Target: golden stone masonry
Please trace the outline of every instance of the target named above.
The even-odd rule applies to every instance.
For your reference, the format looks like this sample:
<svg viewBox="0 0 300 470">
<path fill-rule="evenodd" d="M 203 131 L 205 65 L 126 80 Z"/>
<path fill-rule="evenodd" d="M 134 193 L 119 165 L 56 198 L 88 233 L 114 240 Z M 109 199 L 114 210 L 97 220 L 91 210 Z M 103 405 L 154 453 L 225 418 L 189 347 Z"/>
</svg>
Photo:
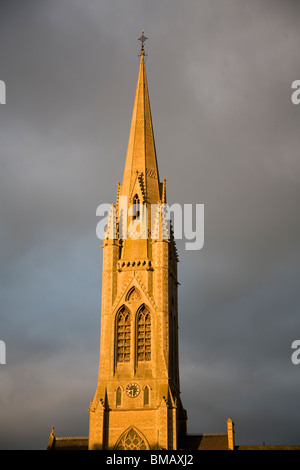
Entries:
<svg viewBox="0 0 300 470">
<path fill-rule="evenodd" d="M 177 269 L 178 258 L 172 230 L 167 234 L 162 213 L 158 212 L 154 228 L 156 236 L 151 239 L 151 230 L 147 238 L 119 238 L 119 225 L 120 215 L 119 198 L 126 195 L 129 207 L 134 204 L 147 207 L 150 228 L 151 204 L 166 204 L 166 180 L 160 181 L 154 138 L 145 66 L 144 34 L 142 32 L 139 70 L 122 185 L 118 185 L 115 212 L 117 230 L 115 237 L 111 237 L 113 213 L 108 216 L 106 236 L 103 242 L 103 259 L 100 358 L 98 382 L 94 397 L 90 403 L 89 437 L 56 437 L 52 428 L 47 449 L 58 450 L 163 450 L 189 450 L 214 449 L 231 450 L 235 449 L 233 421 L 228 418 L 227 433 L 187 435 L 187 414 L 181 402 L 178 354 L 178 292 Z"/>
</svg>

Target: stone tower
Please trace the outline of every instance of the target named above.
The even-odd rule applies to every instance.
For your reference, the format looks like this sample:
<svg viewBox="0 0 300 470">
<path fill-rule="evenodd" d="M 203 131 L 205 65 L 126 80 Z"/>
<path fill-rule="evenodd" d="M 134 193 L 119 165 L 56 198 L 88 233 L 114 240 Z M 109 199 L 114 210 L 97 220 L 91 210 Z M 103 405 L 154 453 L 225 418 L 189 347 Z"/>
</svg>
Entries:
<svg viewBox="0 0 300 470">
<path fill-rule="evenodd" d="M 95 395 L 90 405 L 89 449 L 163 449 L 176 450 L 178 437 L 186 434 L 186 413 L 182 406 L 180 394 L 178 355 L 177 255 L 174 239 L 165 222 L 163 206 L 166 201 L 166 181 L 160 182 L 156 154 L 145 66 L 144 42 L 146 38 L 142 32 L 139 71 L 122 185 L 118 184 L 116 205 L 111 205 L 103 247 L 102 297 L 100 356 L 98 384 Z"/>
</svg>

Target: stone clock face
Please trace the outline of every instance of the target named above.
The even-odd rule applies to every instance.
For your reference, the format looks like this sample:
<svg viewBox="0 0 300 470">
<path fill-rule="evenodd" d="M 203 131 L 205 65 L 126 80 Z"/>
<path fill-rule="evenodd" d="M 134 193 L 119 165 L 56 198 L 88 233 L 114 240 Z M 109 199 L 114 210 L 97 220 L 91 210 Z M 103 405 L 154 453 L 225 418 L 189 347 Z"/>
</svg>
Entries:
<svg viewBox="0 0 300 470">
<path fill-rule="evenodd" d="M 137 383 L 131 382 L 133 383 L 129 383 L 126 387 L 126 393 L 128 397 L 133 398 L 137 397 L 139 395 L 140 391 L 140 387 Z"/>
</svg>

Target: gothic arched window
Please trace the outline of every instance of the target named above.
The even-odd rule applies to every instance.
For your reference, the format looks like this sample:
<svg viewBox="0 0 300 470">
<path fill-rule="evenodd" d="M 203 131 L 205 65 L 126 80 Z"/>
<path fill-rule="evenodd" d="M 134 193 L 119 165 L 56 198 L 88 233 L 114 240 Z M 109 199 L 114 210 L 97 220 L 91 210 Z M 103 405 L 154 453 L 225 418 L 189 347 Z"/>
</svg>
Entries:
<svg viewBox="0 0 300 470">
<path fill-rule="evenodd" d="M 118 387 L 116 391 L 116 405 L 119 406 L 121 405 L 122 399 L 122 391 L 121 387 Z"/>
<path fill-rule="evenodd" d="M 124 305 L 119 311 L 117 317 L 116 333 L 117 349 L 116 354 L 117 352 L 117 362 L 130 362 L 130 351 L 131 329 L 131 318 L 130 313 Z"/>
<path fill-rule="evenodd" d="M 140 201 L 138 195 L 139 194 L 135 194 L 134 198 L 133 199 L 133 205 L 135 205 L 135 216 L 132 218 L 134 219 L 138 218 L 140 213 L 139 207 L 140 203 Z"/>
<path fill-rule="evenodd" d="M 149 405 L 150 399 L 149 395 L 150 395 L 149 387 L 147 385 L 144 390 L 144 405 Z"/>
<path fill-rule="evenodd" d="M 117 443 L 115 447 L 116 450 L 147 450 L 150 448 L 149 447 L 146 440 L 141 433 L 139 433 L 135 428 L 131 428 L 125 432 L 121 437 Z"/>
<path fill-rule="evenodd" d="M 146 306 L 142 306 L 138 313 L 137 318 L 137 357 L 138 361 L 151 361 L 151 318 L 149 310 Z"/>
</svg>

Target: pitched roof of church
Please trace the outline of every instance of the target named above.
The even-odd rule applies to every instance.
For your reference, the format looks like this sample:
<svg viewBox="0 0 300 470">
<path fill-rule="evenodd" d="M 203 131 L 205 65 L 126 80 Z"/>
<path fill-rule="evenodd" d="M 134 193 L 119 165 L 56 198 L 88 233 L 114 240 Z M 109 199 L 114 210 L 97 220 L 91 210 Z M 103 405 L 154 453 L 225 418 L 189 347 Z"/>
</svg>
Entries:
<svg viewBox="0 0 300 470">
<path fill-rule="evenodd" d="M 50 434 L 48 443 L 47 450 L 88 450 L 88 437 L 56 437 L 55 434 L 53 426 Z"/>
<path fill-rule="evenodd" d="M 222 434 L 207 434 L 187 435 L 179 437 L 178 450 L 188 450 L 192 451 L 201 450 L 228 450 L 228 436 L 227 432 Z M 47 450 L 88 450 L 88 437 L 56 437 L 53 428 L 50 434 Z M 234 450 L 300 450 L 300 446 L 294 445 L 236 445 Z"/>
<path fill-rule="evenodd" d="M 178 446 L 178 450 L 228 450 L 228 434 L 199 434 L 197 435 L 189 435 L 183 436 L 179 439 Z"/>
</svg>

